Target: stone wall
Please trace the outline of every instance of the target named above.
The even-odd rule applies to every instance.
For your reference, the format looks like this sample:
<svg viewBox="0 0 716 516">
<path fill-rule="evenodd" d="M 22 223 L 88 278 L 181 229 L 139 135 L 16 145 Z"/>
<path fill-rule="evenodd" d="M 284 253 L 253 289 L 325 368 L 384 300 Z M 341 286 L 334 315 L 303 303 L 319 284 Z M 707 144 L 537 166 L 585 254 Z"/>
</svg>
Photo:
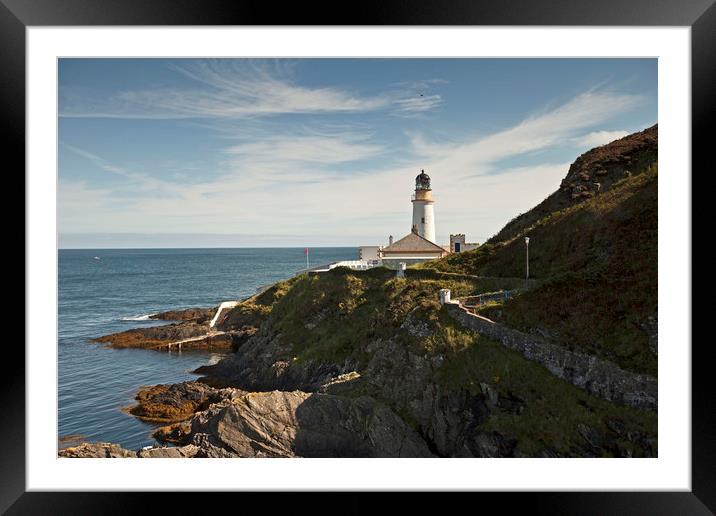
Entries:
<svg viewBox="0 0 716 516">
<path fill-rule="evenodd" d="M 525 358 L 540 363 L 556 376 L 602 399 L 640 408 L 656 409 L 658 404 L 657 378 L 623 370 L 614 364 L 591 355 L 570 351 L 558 345 L 547 342 L 537 337 L 504 326 L 484 317 L 469 312 L 456 301 L 444 305 L 449 314 L 463 326 L 500 343 L 522 354 Z"/>
</svg>

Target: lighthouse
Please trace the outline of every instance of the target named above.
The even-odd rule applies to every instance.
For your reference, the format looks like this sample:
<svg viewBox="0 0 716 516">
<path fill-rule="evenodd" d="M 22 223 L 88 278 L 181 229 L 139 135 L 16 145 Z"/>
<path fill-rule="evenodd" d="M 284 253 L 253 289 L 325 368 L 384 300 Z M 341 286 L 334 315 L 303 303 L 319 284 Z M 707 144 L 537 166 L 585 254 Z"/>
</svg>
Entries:
<svg viewBox="0 0 716 516">
<path fill-rule="evenodd" d="M 435 232 L 434 207 L 434 201 L 432 197 L 432 191 L 430 183 L 430 178 L 423 169 L 415 179 L 415 192 L 412 198 L 413 209 L 412 226 L 412 232 L 417 234 L 433 243 L 436 243 Z"/>
</svg>

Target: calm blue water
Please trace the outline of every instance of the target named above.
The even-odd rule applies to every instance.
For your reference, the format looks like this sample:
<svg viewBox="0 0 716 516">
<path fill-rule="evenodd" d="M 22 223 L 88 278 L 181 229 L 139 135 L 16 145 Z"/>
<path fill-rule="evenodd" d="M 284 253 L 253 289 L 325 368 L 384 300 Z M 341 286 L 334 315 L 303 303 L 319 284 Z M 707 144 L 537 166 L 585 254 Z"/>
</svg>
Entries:
<svg viewBox="0 0 716 516">
<path fill-rule="evenodd" d="M 165 352 L 134 349 L 113 350 L 87 341 L 91 338 L 132 328 L 166 323 L 136 319 L 149 314 L 172 309 L 214 306 L 225 300 L 237 299 L 254 294 L 256 287 L 291 277 L 295 271 L 305 267 L 304 248 L 284 249 L 153 249 L 131 250 L 59 250 L 59 437 L 78 433 L 91 441 L 109 441 L 133 450 L 154 443 L 150 435 L 155 427 L 122 412 L 121 408 L 131 404 L 139 386 L 182 381 L 197 378 L 190 371 L 203 364 L 216 362 L 222 355 L 203 351 Z M 357 248 L 319 248 L 310 250 L 311 266 L 339 260 L 357 259 Z"/>
</svg>

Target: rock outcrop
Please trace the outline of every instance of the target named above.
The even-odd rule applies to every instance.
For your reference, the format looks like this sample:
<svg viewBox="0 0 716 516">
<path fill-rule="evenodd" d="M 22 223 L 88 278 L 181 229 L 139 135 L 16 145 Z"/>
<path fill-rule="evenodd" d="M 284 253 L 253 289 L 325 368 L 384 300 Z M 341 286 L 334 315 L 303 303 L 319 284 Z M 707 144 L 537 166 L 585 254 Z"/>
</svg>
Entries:
<svg viewBox="0 0 716 516">
<path fill-rule="evenodd" d="M 298 391 L 247 392 L 236 389 L 216 389 L 197 382 L 186 382 L 170 386 L 161 385 L 141 390 L 137 397 L 138 404 L 129 412 L 155 422 L 175 422 L 157 430 L 153 435 L 159 441 L 180 445 L 180 456 L 213 457 L 427 457 L 433 456 L 423 438 L 389 407 L 369 396 L 347 397 L 323 392 L 313 393 Z M 84 444 L 60 456 L 131 456 L 133 454 L 114 445 Z M 167 448 L 139 452 L 140 457 L 172 456 Z"/>
<path fill-rule="evenodd" d="M 151 327 L 131 329 L 126 331 L 107 335 L 92 339 L 93 342 L 104 343 L 114 348 L 148 348 L 153 349 L 165 347 L 169 343 L 205 335 L 208 330 L 207 326 L 198 324 L 194 322 L 184 322 Z"/>
<path fill-rule="evenodd" d="M 189 309 L 177 310 L 172 310 L 153 314 L 148 318 L 155 320 L 186 321 L 193 321 L 199 324 L 205 323 L 211 320 L 217 308 L 187 308 Z"/>
<path fill-rule="evenodd" d="M 196 456 L 199 450 L 196 446 L 190 445 L 179 447 L 164 447 L 139 450 L 137 452 L 125 449 L 115 444 L 107 443 L 82 443 L 77 446 L 60 450 L 57 455 L 61 458 L 190 458 Z"/>
<path fill-rule="evenodd" d="M 578 157 L 571 165 L 566 176 L 562 181 L 559 189 L 531 210 L 515 218 L 494 236 L 489 239 L 486 243 L 494 243 L 508 240 L 526 228 L 550 214 L 583 201 L 596 195 L 607 191 L 616 183 L 623 179 L 643 172 L 658 160 L 658 124 L 639 132 L 634 133 L 612 142 L 592 149 Z"/>
<path fill-rule="evenodd" d="M 123 448 L 118 445 L 109 443 L 81 443 L 80 445 L 63 449 L 58 452 L 58 457 L 73 458 L 137 458 L 137 453 Z"/>
<path fill-rule="evenodd" d="M 322 393 L 274 391 L 270 392 L 249 393 L 213 406 L 193 417 L 182 440 L 199 448 L 196 456 L 207 457 L 428 457 L 432 455 L 420 435 L 391 410 L 370 397 L 348 398 Z"/>
<path fill-rule="evenodd" d="M 253 327 L 249 327 L 235 331 L 214 331 L 209 328 L 207 323 L 198 324 L 195 320 L 167 325 L 133 329 L 92 339 L 92 342 L 104 343 L 113 348 L 137 348 L 161 350 L 178 348 L 187 349 L 220 350 L 234 350 L 257 330 Z"/>
<path fill-rule="evenodd" d="M 181 421 L 193 416 L 196 412 L 206 409 L 212 404 L 228 399 L 236 394 L 236 389 L 214 389 L 202 383 L 194 382 L 185 382 L 176 384 L 148 386 L 140 389 L 136 396 L 137 404 L 126 409 L 128 413 L 147 421 L 168 423 Z"/>
<path fill-rule="evenodd" d="M 207 375 L 201 380 L 214 386 L 230 386 L 249 391 L 263 391 L 280 390 L 285 391 L 300 390 L 310 392 L 317 391 L 322 385 L 340 375 L 355 370 L 355 364 L 350 363 L 340 364 L 314 361 L 302 364 L 298 367 L 282 357 L 290 353 L 290 343 L 286 342 L 271 324 L 263 324 L 257 333 L 240 347 L 240 351 L 227 357 L 216 364 L 199 368 L 195 372 Z"/>
</svg>

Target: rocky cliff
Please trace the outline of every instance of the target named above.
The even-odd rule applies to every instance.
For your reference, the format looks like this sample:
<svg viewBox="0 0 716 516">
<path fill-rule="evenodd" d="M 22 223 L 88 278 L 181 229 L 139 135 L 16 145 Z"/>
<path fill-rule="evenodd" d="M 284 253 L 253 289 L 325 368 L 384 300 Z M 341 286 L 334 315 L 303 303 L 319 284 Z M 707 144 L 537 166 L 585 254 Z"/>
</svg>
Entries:
<svg viewBox="0 0 716 516">
<path fill-rule="evenodd" d="M 578 157 L 571 165 L 566 175 L 555 192 L 531 210 L 516 217 L 486 243 L 502 242 L 511 239 L 541 219 L 553 213 L 610 190 L 616 184 L 626 178 L 635 176 L 649 169 L 652 164 L 658 161 L 658 126 L 654 125 L 640 132 L 634 133 L 604 145 L 592 149 Z"/>
<path fill-rule="evenodd" d="M 506 241 L 461 255 L 468 265 L 458 267 L 444 259 L 436 264 L 443 270 L 414 269 L 402 279 L 383 267 L 361 272 L 340 268 L 321 274 L 305 274 L 277 285 L 227 311 L 216 326 L 219 332 L 241 335 L 234 344 L 237 351 L 216 364 L 197 369 L 203 376 L 198 382 L 145 387 L 138 392 L 136 405 L 127 410 L 135 416 L 166 424 L 154 433 L 158 440 L 178 446 L 175 451 L 127 452 L 138 456 L 253 457 L 652 457 L 657 455 L 657 412 L 608 400 L 624 401 L 617 382 L 610 382 L 609 398 L 594 396 L 586 384 L 580 388 L 559 377 L 542 363 L 501 342 L 501 337 L 460 322 L 438 303 L 438 290 L 448 287 L 456 298 L 515 287 L 515 274 L 485 274 L 469 265 L 496 262 L 496 256 L 510 257 L 510 245 L 525 229 L 560 221 L 561 228 L 580 229 L 594 245 L 588 249 L 606 248 L 607 257 L 595 258 L 597 264 L 613 264 L 621 251 L 593 239 L 605 219 L 623 227 L 647 228 L 642 244 L 651 247 L 651 188 L 656 186 L 656 170 L 648 167 L 650 129 L 638 138 L 628 140 L 615 162 L 600 158 L 608 174 L 600 173 L 595 160 L 604 150 L 580 157 L 567 175 L 569 186 L 581 174 L 592 169 L 603 185 L 595 195 L 578 195 L 560 189 L 554 202 L 567 204 L 530 224 L 529 217 L 511 225 Z M 124 452 L 104 445 L 66 450 L 62 456 L 123 456 Z M 528 295 L 541 295 L 542 285 L 503 305 L 488 307 L 508 318 L 510 304 Z M 569 232 L 556 230 L 550 253 L 572 244 L 562 240 Z M 608 345 L 596 345 L 578 352 L 610 358 Z M 639 371 L 640 358 L 632 353 L 626 369 Z M 549 310 L 552 305 L 545 301 L 531 305 Z M 616 325 L 618 317 L 610 312 L 603 316 Z M 628 166 L 639 174 L 627 174 L 618 168 Z M 558 281 L 546 273 L 547 288 Z M 197 321 L 184 321 L 186 331 Z M 567 347 L 556 337 L 554 345 Z M 572 378 L 565 368 L 563 378 Z"/>
<path fill-rule="evenodd" d="M 279 287 L 283 292 L 264 304 L 266 315 L 257 332 L 217 365 L 200 368 L 202 381 L 141 389 L 131 413 L 158 422 L 171 423 L 154 434 L 159 440 L 192 450 L 195 457 L 292 456 L 382 456 L 501 457 L 526 456 L 652 456 L 656 455 L 656 413 L 604 401 L 557 378 L 541 365 L 457 323 L 437 301 L 439 288 L 447 286 L 458 296 L 494 287 L 493 280 L 482 286 L 480 279 L 466 276 L 455 279 L 394 278 L 394 272 L 381 269 L 365 272 L 337 269 L 327 274 L 303 276 Z M 255 297 L 227 318 L 241 325 L 247 321 L 238 314 L 255 311 Z"/>
<path fill-rule="evenodd" d="M 573 351 L 592 354 L 615 363 L 625 370 L 652 375 L 657 375 L 658 225 L 658 192 L 657 131 L 654 127 L 590 151 L 574 162 L 562 184 L 568 187 L 575 181 L 582 181 L 581 174 L 600 172 L 601 191 L 576 198 L 563 186 L 537 207 L 512 221 L 488 243 L 473 251 L 455 254 L 428 265 L 444 272 L 497 276 L 524 276 L 526 253 L 524 237 L 530 237 L 529 252 L 530 276 L 538 280 L 538 286 L 508 302 L 482 307 L 482 314 L 508 326 L 549 339 Z"/>
</svg>

